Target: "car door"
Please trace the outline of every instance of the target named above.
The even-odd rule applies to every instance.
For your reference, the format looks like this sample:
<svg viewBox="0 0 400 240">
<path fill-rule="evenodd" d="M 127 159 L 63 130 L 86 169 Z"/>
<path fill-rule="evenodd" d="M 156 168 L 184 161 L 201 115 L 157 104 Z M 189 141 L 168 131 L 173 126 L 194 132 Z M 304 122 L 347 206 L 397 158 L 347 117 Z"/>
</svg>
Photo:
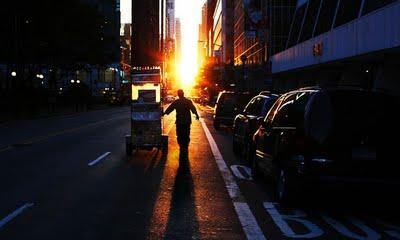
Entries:
<svg viewBox="0 0 400 240">
<path fill-rule="evenodd" d="M 243 142 L 244 140 L 244 132 L 245 128 L 244 126 L 248 120 L 247 119 L 248 115 L 251 111 L 254 105 L 256 98 L 254 98 L 250 100 L 250 101 L 244 109 L 242 113 L 238 114 L 235 118 L 234 125 L 234 131 L 233 133 L 238 141 Z"/>
<path fill-rule="evenodd" d="M 245 127 L 244 132 L 247 141 L 249 141 L 251 136 L 251 134 L 252 136 L 258 127 L 257 121 L 258 122 L 259 121 L 259 117 L 263 115 L 263 109 L 265 102 L 266 98 L 261 96 L 258 96 L 254 98 L 255 100 L 252 108 L 248 113 L 246 123 L 244 126 Z"/>
<path fill-rule="evenodd" d="M 272 124 L 275 117 L 278 111 L 280 106 L 287 96 L 285 95 L 279 98 L 272 107 L 268 113 L 265 119 L 255 134 L 256 156 L 259 161 L 258 164 L 261 170 L 267 174 L 271 174 L 271 170 L 270 165 L 272 160 L 272 156 L 271 154 L 273 145 L 271 147 L 272 139 Z"/>
</svg>

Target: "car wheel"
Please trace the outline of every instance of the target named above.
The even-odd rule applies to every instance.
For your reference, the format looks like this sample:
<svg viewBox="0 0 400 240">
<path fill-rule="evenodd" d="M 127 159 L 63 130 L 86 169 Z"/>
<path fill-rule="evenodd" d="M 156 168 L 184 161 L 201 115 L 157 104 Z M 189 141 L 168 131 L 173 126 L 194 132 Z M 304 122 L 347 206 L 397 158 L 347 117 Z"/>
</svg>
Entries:
<svg viewBox="0 0 400 240">
<path fill-rule="evenodd" d="M 278 170 L 278 173 L 276 185 L 277 196 L 279 201 L 281 202 L 288 203 L 292 200 L 295 193 L 296 187 L 296 180 L 294 175 L 290 173 L 287 169 L 283 168 Z"/>
</svg>

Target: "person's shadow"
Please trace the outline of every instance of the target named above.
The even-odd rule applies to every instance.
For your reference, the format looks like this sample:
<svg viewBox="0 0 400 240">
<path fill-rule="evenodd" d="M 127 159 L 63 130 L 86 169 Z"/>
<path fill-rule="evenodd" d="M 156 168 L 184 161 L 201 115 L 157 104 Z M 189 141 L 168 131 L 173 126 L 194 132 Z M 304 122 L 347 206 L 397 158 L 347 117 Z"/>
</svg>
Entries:
<svg viewBox="0 0 400 240">
<path fill-rule="evenodd" d="M 179 161 L 179 166 L 175 180 L 173 190 L 168 220 L 167 227 L 164 239 L 199 239 L 199 229 L 195 201 L 195 197 L 193 181 L 190 169 L 190 165 L 188 152 L 184 150 L 180 152 Z"/>
</svg>

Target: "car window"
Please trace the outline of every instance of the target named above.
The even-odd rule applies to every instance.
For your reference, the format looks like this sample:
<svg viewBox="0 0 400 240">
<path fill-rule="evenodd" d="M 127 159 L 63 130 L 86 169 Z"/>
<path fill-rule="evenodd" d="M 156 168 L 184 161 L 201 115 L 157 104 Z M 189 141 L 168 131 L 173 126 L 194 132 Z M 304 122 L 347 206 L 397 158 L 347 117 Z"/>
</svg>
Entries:
<svg viewBox="0 0 400 240">
<path fill-rule="evenodd" d="M 264 98 L 260 97 L 256 97 L 252 99 L 246 108 L 246 112 L 251 115 L 258 116 L 262 113 L 261 112 L 264 102 Z"/>
<path fill-rule="evenodd" d="M 285 98 L 284 102 L 279 106 L 278 112 L 273 120 L 273 125 L 279 127 L 300 127 L 304 125 L 304 116 L 305 108 L 312 92 L 298 92 L 300 93 L 295 93 Z"/>
<path fill-rule="evenodd" d="M 285 96 L 281 96 L 274 104 L 267 114 L 265 119 L 264 122 L 266 124 L 272 124 L 272 122 L 282 102 L 285 98 Z"/>
<path fill-rule="evenodd" d="M 253 112 L 254 107 L 256 100 L 256 98 L 253 98 L 247 105 L 244 110 L 245 112 L 251 114 L 251 112 Z"/>
<path fill-rule="evenodd" d="M 268 97 L 266 98 L 265 98 L 263 103 L 261 112 L 261 116 L 266 116 L 266 115 L 272 107 L 276 101 L 278 99 L 275 97 Z"/>
</svg>

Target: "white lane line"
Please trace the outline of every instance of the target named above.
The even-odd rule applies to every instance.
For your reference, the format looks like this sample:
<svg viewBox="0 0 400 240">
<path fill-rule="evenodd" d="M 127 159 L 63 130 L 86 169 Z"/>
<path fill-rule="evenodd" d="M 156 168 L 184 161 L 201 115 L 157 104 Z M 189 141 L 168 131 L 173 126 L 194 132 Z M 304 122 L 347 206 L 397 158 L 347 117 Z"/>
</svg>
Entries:
<svg viewBox="0 0 400 240">
<path fill-rule="evenodd" d="M 102 160 L 110 154 L 111 154 L 111 152 L 107 152 L 105 153 L 99 157 L 95 160 L 89 163 L 88 162 L 88 166 L 92 166 L 96 164 Z"/>
<path fill-rule="evenodd" d="M 202 126 L 207 138 L 218 167 L 224 180 L 227 189 L 230 197 L 233 202 L 236 212 L 238 216 L 244 232 L 248 240 L 264 240 L 266 239 L 247 203 L 244 199 L 236 182 L 234 178 L 220 152 L 216 143 L 203 119 L 200 119 Z"/>
<path fill-rule="evenodd" d="M 31 203 L 28 203 L 26 204 L 25 204 L 16 210 L 14 211 L 4 218 L 0 220 L 0 228 L 1 228 L 9 222 L 15 218 L 22 213 L 22 212 L 31 207 L 35 204 Z"/>
</svg>

